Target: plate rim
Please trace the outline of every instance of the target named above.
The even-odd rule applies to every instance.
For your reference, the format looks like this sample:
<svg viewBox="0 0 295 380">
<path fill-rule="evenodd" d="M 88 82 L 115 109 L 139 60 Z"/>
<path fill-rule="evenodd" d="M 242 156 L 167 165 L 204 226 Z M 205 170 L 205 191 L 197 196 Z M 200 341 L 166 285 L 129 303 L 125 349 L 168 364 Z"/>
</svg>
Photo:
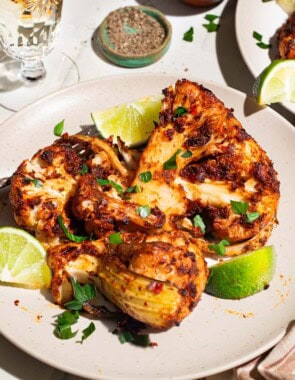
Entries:
<svg viewBox="0 0 295 380">
<path fill-rule="evenodd" d="M 23 114 L 29 112 L 31 107 L 35 107 L 47 101 L 47 99 L 51 99 L 57 96 L 61 96 L 65 93 L 69 93 L 76 90 L 77 88 L 86 87 L 92 85 L 98 82 L 107 81 L 112 81 L 118 77 L 122 78 L 123 77 L 129 78 L 141 76 L 153 77 L 158 76 L 170 78 L 172 77 L 177 78 L 179 74 L 166 72 L 164 73 L 131 73 L 110 75 L 81 82 L 52 93 L 25 107 L 10 117 L 0 124 L 0 128 L 4 128 L 6 123 L 10 123 L 19 118 Z M 227 364 L 221 365 L 210 370 L 204 371 L 196 376 L 209 376 L 232 368 L 256 357 L 269 349 L 279 341 L 285 333 L 285 330 L 281 329 L 279 334 L 262 346 L 238 359 L 233 360 L 229 360 Z M 72 374 L 89 378 L 82 370 L 73 370 L 66 365 L 59 365 L 49 358 L 46 358 L 37 352 L 33 352 L 29 350 L 26 344 L 16 341 L 3 332 L 3 328 L 0 328 L 0 332 L 5 338 L 30 356 L 39 360 L 53 367 Z M 192 76 L 190 80 L 200 83 L 204 83 L 205 87 L 210 87 L 212 85 L 223 90 L 231 92 L 233 94 L 238 94 L 246 99 L 251 99 L 254 103 L 254 100 L 241 91 L 223 84 L 218 83 L 208 80 L 202 80 L 193 76 Z M 294 134 L 295 130 L 291 123 L 272 109 L 267 106 L 267 111 L 274 117 L 280 120 L 284 126 L 290 128 Z M 180 380 L 191 379 L 195 374 L 191 373 L 181 376 L 171 377 L 174 379 Z M 99 375 L 99 379 L 112 380 L 125 379 L 122 377 Z"/>
</svg>

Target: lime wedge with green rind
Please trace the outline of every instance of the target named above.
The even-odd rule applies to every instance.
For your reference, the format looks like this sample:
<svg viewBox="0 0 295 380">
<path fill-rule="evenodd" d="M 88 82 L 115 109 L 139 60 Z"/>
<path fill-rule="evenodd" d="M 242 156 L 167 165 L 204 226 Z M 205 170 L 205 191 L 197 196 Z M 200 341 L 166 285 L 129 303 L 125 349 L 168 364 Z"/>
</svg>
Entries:
<svg viewBox="0 0 295 380">
<path fill-rule="evenodd" d="M 263 290 L 268 286 L 272 279 L 275 272 L 276 256 L 275 251 L 273 246 L 267 246 L 237 257 L 218 263 L 210 268 L 210 272 L 205 291 L 210 294 L 219 298 L 230 299 L 240 299 L 250 296 Z"/>
<path fill-rule="evenodd" d="M 51 280 L 51 271 L 46 260 L 46 251 L 39 241 L 30 234 L 22 229 L 11 227 L 0 227 L 0 283 L 31 288 L 38 288 L 49 287 Z"/>
<path fill-rule="evenodd" d="M 268 104 L 279 102 L 295 102 L 295 59 L 279 59 L 274 61 L 267 67 L 266 67 L 256 80 L 253 87 L 253 93 L 259 105 Z"/>
<path fill-rule="evenodd" d="M 107 138 L 113 135 L 113 141 L 116 142 L 118 136 L 129 147 L 137 146 L 145 143 L 150 136 L 155 126 L 155 123 L 159 123 L 159 115 L 161 104 L 161 96 L 149 96 L 135 101 L 121 104 L 104 110 L 91 113 L 92 119 L 97 129 L 104 138 Z"/>
</svg>

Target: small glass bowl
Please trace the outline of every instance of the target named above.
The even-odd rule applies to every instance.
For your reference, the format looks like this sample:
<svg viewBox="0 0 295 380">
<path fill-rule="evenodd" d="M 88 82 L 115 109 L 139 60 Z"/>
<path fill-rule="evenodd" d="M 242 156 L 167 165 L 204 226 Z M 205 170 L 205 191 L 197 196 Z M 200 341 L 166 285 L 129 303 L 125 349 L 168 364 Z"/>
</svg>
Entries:
<svg viewBox="0 0 295 380">
<path fill-rule="evenodd" d="M 106 58 L 117 65 L 125 67 L 134 68 L 141 67 L 152 64 L 158 60 L 166 53 L 169 48 L 171 40 L 172 31 L 172 27 L 170 23 L 165 16 L 161 12 L 154 8 L 146 6 L 135 6 L 131 8 L 135 8 L 142 11 L 146 14 L 153 18 L 162 25 L 165 31 L 165 37 L 161 45 L 147 54 L 137 56 L 124 54 L 118 52 L 114 47 L 109 38 L 107 30 L 107 16 L 103 21 L 98 28 L 96 35 L 94 37 L 100 49 Z M 121 9 L 119 7 L 118 11 Z"/>
</svg>

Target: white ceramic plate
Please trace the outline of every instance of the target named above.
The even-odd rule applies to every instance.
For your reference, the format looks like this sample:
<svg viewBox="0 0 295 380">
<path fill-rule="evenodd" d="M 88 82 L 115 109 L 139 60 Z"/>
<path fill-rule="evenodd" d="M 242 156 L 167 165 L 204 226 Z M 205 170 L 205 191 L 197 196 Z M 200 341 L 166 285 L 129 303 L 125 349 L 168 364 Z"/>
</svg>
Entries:
<svg viewBox="0 0 295 380">
<path fill-rule="evenodd" d="M 217 373 L 247 361 L 271 347 L 282 337 L 289 322 L 294 318 L 295 286 L 294 226 L 295 182 L 293 167 L 295 160 L 295 131 L 289 123 L 270 109 L 260 109 L 242 93 L 229 88 L 200 81 L 222 99 L 227 106 L 235 108 L 235 115 L 241 120 L 248 132 L 254 136 L 273 160 L 280 177 L 282 197 L 278 216 L 280 223 L 273 233 L 270 242 L 275 245 L 278 256 L 276 275 L 268 289 L 254 296 L 238 301 L 216 299 L 205 294 L 195 310 L 181 325 L 163 333 L 152 334 L 152 341 L 157 342 L 159 346 L 144 349 L 121 343 L 110 332 L 112 328 L 107 322 L 95 321 L 96 331 L 82 345 L 75 343 L 75 339 L 64 341 L 58 340 L 53 334 L 53 316 L 61 311 L 50 302 L 50 294 L 9 287 L 0 287 L 0 328 L 3 335 L 20 348 L 35 357 L 51 365 L 74 374 L 95 379 L 137 379 L 191 379 Z M 83 83 L 52 95 L 22 110 L 0 126 L 0 177 L 10 175 L 23 158 L 30 157 L 39 148 L 51 143 L 54 139 L 52 127 L 64 117 L 66 131 L 77 132 L 80 125 L 91 123 L 90 112 L 147 95 L 156 94 L 177 79 L 176 75 L 146 74 L 111 77 Z M 0 225 L 12 224 L 9 208 L 2 205 Z M 80 330 L 90 323 L 86 318 L 82 318 L 79 325 Z M 14 300 L 20 300 L 19 306 L 15 306 Z"/>
<path fill-rule="evenodd" d="M 248 67 L 254 76 L 257 77 L 271 62 L 277 55 L 277 48 L 275 35 L 278 28 L 286 21 L 288 16 L 276 2 L 274 1 L 263 2 L 262 0 L 239 0 L 237 6 L 236 10 L 235 25 L 238 44 L 242 55 Z M 272 44 L 272 49 L 261 49 L 256 44 L 257 41 L 252 36 L 254 30 L 263 36 L 263 42 Z M 290 111 L 295 113 L 295 104 L 290 102 L 286 102 L 282 104 Z"/>
</svg>

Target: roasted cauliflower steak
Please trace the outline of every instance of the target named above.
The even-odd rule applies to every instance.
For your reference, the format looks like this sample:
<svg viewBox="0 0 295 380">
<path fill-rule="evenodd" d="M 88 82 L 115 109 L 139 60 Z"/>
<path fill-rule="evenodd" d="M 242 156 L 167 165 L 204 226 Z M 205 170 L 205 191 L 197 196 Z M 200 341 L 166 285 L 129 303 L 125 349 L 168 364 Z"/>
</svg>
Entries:
<svg viewBox="0 0 295 380">
<path fill-rule="evenodd" d="M 209 274 L 204 256 L 217 257 L 210 247 L 226 239 L 225 256 L 238 255 L 265 245 L 277 220 L 277 211 L 280 194 L 277 174 L 270 159 L 261 147 L 245 130 L 233 114 L 211 91 L 196 83 L 183 79 L 164 89 L 159 122 L 145 147 L 137 152 L 131 152 L 118 138 L 118 146 L 113 145 L 111 139 L 106 141 L 93 137 L 64 135 L 51 145 L 38 151 L 31 160 L 26 160 L 19 166 L 12 179 L 10 198 L 16 222 L 22 227 L 34 233 L 48 250 L 48 262 L 53 271 L 52 294 L 55 302 L 62 305 L 73 297 L 71 276 L 82 283 L 93 282 L 101 292 L 121 310 L 136 319 L 156 328 L 168 328 L 181 322 L 193 309 L 200 299 Z M 88 239 L 82 242 L 69 241 L 59 221 L 60 215 L 68 232 L 88 235 Z M 245 211 L 240 212 L 234 207 L 234 203 L 246 205 Z M 115 243 L 110 238 L 115 233 L 120 235 L 120 241 Z M 197 217 L 203 222 L 203 226 L 195 222 Z M 250 220 L 249 215 L 256 216 Z"/>
</svg>

